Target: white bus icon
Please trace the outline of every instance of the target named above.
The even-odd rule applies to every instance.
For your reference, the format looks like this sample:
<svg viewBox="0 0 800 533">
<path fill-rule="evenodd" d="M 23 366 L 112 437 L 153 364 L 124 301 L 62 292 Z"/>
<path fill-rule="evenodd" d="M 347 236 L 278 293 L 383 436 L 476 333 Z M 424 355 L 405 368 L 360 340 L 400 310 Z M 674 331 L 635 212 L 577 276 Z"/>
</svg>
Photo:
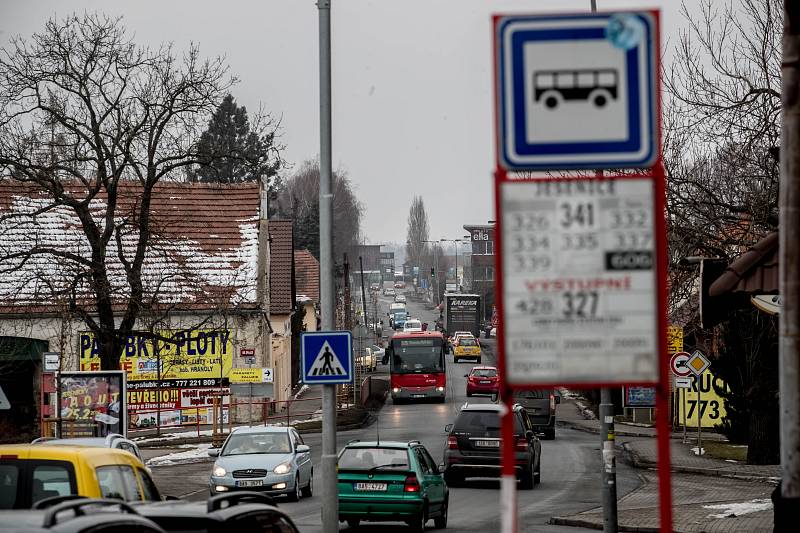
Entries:
<svg viewBox="0 0 800 533">
<path fill-rule="evenodd" d="M 551 70 L 536 71 L 533 75 L 534 102 L 541 102 L 549 109 L 555 109 L 566 101 L 579 100 L 591 102 L 595 107 L 602 108 L 612 100 L 616 100 L 618 95 L 618 74 L 616 69 L 605 68 L 603 69 Z"/>
</svg>

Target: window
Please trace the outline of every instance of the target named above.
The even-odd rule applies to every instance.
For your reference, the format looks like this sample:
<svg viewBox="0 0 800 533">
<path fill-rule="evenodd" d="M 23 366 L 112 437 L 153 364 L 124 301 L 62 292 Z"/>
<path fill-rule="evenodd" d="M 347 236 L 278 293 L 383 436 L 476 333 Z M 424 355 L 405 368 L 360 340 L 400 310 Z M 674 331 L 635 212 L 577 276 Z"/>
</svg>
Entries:
<svg viewBox="0 0 800 533">
<path fill-rule="evenodd" d="M 234 433 L 229 438 L 223 449 L 221 455 L 226 456 L 252 454 L 289 453 L 292 451 L 288 433 L 246 433 L 238 434 Z"/>
<path fill-rule="evenodd" d="M 423 447 L 418 449 L 424 457 L 427 462 L 432 473 L 438 473 L 438 467 L 437 465 L 427 450 Z"/>
<path fill-rule="evenodd" d="M 0 464 L 0 510 L 14 509 L 17 498 L 17 494 L 19 474 L 19 466 L 14 464 Z"/>
<path fill-rule="evenodd" d="M 146 501 L 160 501 L 161 499 L 160 494 L 155 484 L 149 474 L 141 468 L 136 468 L 137 472 L 140 478 L 143 491 L 144 499 Z"/>
<path fill-rule="evenodd" d="M 118 448 L 120 449 L 128 452 L 140 459 L 141 459 L 135 446 L 130 443 L 125 442 L 121 442 L 118 444 Z"/>
<path fill-rule="evenodd" d="M 427 461 L 422 452 L 420 448 L 414 448 L 414 451 L 421 470 L 423 475 L 428 475 L 432 474 L 431 466 Z"/>
<path fill-rule="evenodd" d="M 33 468 L 32 475 L 32 490 L 31 499 L 32 503 L 48 498 L 57 496 L 68 495 L 73 493 L 68 469 L 64 466 L 58 465 L 38 465 Z"/>
<path fill-rule="evenodd" d="M 405 470 L 409 468 L 407 449 L 397 448 L 357 447 L 351 447 L 344 450 L 339 458 L 338 464 L 341 469 L 369 470 L 380 465 L 382 470 L 387 470 L 398 469 Z"/>
<path fill-rule="evenodd" d="M 100 467 L 96 469 L 97 477 L 101 490 L 102 497 L 130 501 L 141 500 L 135 475 L 132 468 L 128 466 L 113 465 Z"/>
<path fill-rule="evenodd" d="M 485 279 L 486 281 L 490 281 L 494 280 L 494 268 L 492 267 L 486 267 L 486 275 Z"/>
<path fill-rule="evenodd" d="M 482 369 L 477 369 L 472 372 L 472 376 L 485 377 L 497 377 L 497 370 L 493 368 L 486 368 Z"/>
<path fill-rule="evenodd" d="M 486 254 L 488 255 L 492 255 L 494 254 L 493 241 L 489 240 L 491 241 L 486 241 Z"/>
</svg>

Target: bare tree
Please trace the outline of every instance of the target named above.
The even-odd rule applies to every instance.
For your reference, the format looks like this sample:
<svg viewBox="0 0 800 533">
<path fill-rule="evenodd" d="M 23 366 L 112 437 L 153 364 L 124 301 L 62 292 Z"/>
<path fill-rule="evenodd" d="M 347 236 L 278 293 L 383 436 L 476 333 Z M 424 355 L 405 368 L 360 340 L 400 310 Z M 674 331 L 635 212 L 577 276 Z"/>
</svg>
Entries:
<svg viewBox="0 0 800 533">
<path fill-rule="evenodd" d="M 726 2 L 703 0 L 699 17 L 682 8 L 687 27 L 681 34 L 672 64 L 665 74 L 667 93 L 664 158 L 667 175 L 667 207 L 670 260 L 670 303 L 673 311 L 691 309 L 696 314 L 697 267 L 681 265 L 681 259 L 688 256 L 717 257 L 729 262 L 778 226 L 778 208 L 781 63 L 782 8 L 780 0 L 730 0 Z M 732 310 L 726 323 L 709 332 L 696 331 L 697 344 L 706 343 L 717 356 L 711 369 L 728 383 L 732 392 L 719 391 L 725 396 L 728 415 L 722 429 L 733 439 L 736 435 L 749 444 L 748 461 L 765 464 L 777 460 L 778 448 L 773 429 L 777 427 L 776 330 L 757 310 Z"/>
<path fill-rule="evenodd" d="M 0 252 L 0 269 L 7 274 L 47 261 L 60 266 L 56 275 L 49 278 L 49 293 L 69 297 L 72 311 L 81 318 L 99 341 L 103 369 L 119 367 L 119 339 L 129 336 L 141 311 L 148 284 L 143 274 L 152 229 L 151 206 L 154 191 L 161 180 L 180 178 L 187 168 L 198 163 L 197 140 L 207 121 L 234 83 L 222 59 L 202 60 L 195 45 L 178 58 L 170 45 L 151 50 L 133 44 L 120 20 L 93 13 L 47 21 L 44 30 L 28 40 L 16 36 L 0 56 L 0 177 L 17 181 L 44 199 L 24 211 L 3 215 L 6 225 L 48 214 L 67 214 L 79 220 L 79 237 L 67 247 L 43 240 L 5 246 Z"/>
<path fill-rule="evenodd" d="M 295 247 L 299 249 L 308 248 L 315 257 L 319 258 L 319 161 L 308 160 L 303 163 L 295 174 L 286 181 L 283 190 L 278 194 L 279 213 L 294 220 Z M 338 170 L 333 173 L 333 257 L 340 258 L 360 242 L 363 207 L 357 198 L 347 173 L 342 170 Z"/>
<path fill-rule="evenodd" d="M 409 214 L 407 224 L 407 234 L 406 251 L 407 261 L 411 264 L 422 268 L 428 264 L 433 264 L 426 261 L 429 254 L 428 247 L 425 241 L 429 240 L 429 225 L 428 218 L 423 199 L 421 196 L 414 196 L 409 210 Z"/>
</svg>

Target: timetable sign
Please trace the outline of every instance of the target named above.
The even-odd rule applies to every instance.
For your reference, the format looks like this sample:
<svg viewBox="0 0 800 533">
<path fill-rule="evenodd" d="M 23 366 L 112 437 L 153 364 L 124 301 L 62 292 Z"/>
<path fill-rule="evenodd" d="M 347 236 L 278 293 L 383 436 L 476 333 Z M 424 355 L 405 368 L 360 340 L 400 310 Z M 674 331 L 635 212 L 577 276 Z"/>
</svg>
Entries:
<svg viewBox="0 0 800 533">
<path fill-rule="evenodd" d="M 621 177 L 617 178 L 581 178 L 505 181 L 500 184 L 500 196 L 503 314 L 506 379 L 510 385 L 602 383 L 645 383 L 658 381 L 656 232 L 654 214 L 654 181 L 647 177 Z"/>
</svg>

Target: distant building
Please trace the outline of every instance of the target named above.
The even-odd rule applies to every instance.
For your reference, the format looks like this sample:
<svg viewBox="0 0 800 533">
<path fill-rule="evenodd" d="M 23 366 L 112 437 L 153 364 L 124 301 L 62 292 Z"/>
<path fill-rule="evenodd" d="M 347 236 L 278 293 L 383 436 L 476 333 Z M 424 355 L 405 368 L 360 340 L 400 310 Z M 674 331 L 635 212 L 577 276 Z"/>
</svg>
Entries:
<svg viewBox="0 0 800 533">
<path fill-rule="evenodd" d="M 463 228 L 471 235 L 471 251 L 469 264 L 464 266 L 464 277 L 469 283 L 470 292 L 481 295 L 482 319 L 487 320 L 491 318 L 492 308 L 495 302 L 495 238 L 495 225 L 464 225 Z"/>
<path fill-rule="evenodd" d="M 395 258 L 393 250 L 388 252 L 380 252 L 380 268 L 382 276 L 382 281 L 394 281 L 395 265 Z"/>
</svg>

